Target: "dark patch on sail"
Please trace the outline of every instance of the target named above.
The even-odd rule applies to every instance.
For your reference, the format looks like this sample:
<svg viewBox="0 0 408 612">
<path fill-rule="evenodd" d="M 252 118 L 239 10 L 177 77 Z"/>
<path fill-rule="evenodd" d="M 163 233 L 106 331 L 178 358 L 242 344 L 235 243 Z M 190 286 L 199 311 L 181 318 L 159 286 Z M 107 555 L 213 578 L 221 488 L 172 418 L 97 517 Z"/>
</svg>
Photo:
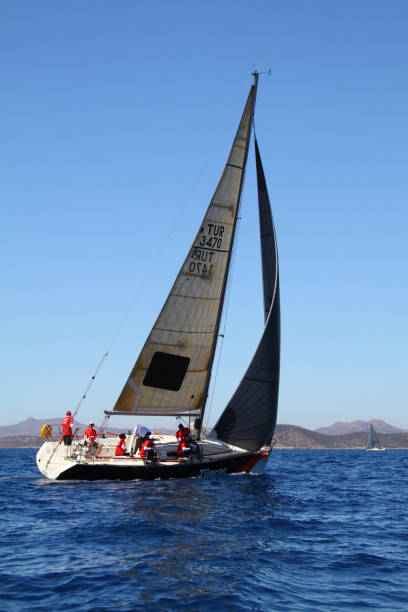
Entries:
<svg viewBox="0 0 408 612">
<path fill-rule="evenodd" d="M 214 428 L 217 433 L 217 437 L 225 441 L 228 441 L 230 435 L 233 430 L 236 418 L 235 410 L 231 407 L 227 407 L 224 411 L 221 417 Z"/>
<path fill-rule="evenodd" d="M 179 391 L 190 362 L 190 358 L 157 351 L 153 356 L 143 381 L 143 385 L 173 391 Z"/>
</svg>

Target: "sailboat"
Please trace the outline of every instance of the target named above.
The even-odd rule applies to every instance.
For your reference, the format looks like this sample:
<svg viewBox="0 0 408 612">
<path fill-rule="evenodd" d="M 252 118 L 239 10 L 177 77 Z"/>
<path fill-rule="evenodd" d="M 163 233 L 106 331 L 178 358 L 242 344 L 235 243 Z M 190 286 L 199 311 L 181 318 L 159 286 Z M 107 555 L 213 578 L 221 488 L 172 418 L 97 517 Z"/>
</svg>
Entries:
<svg viewBox="0 0 408 612">
<path fill-rule="evenodd" d="M 99 436 L 100 451 L 92 454 L 78 441 L 73 442 L 69 456 L 65 456 L 63 444 L 48 439 L 39 449 L 36 459 L 39 470 L 49 479 L 78 479 L 87 480 L 110 479 L 163 479 L 189 477 L 209 478 L 232 473 L 263 473 L 271 451 L 277 416 L 280 360 L 280 310 L 278 256 L 274 225 L 258 143 L 254 134 L 263 284 L 264 328 L 256 350 L 242 379 L 212 430 L 208 435 L 203 424 L 225 297 L 253 124 L 259 73 L 253 72 L 254 77 L 228 158 L 213 196 L 167 299 L 112 410 L 105 412 L 104 430 L 111 415 L 179 417 L 189 423 L 199 452 L 186 457 L 177 455 L 178 442 L 173 435 L 155 434 L 155 454 L 148 459 L 135 455 L 115 456 L 116 437 Z M 133 450 L 132 436 L 128 435 L 126 440 L 127 450 Z"/>
<path fill-rule="evenodd" d="M 370 429 L 368 435 L 366 446 L 366 450 L 369 451 L 383 451 L 386 449 L 381 446 L 374 428 L 372 424 L 370 424 Z"/>
</svg>

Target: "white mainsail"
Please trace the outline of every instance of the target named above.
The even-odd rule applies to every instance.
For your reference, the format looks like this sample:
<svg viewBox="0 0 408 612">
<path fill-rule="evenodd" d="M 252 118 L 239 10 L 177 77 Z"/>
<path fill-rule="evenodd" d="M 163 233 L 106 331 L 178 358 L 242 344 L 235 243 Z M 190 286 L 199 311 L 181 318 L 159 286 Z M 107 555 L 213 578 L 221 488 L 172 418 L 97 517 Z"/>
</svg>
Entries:
<svg viewBox="0 0 408 612">
<path fill-rule="evenodd" d="M 243 113 L 225 168 L 192 246 L 184 262 L 162 310 L 151 331 L 128 379 L 114 407 L 114 413 L 157 415 L 197 415 L 202 403 L 216 334 L 225 278 L 227 273 L 242 182 L 248 150 L 254 99 L 256 89 L 252 85 Z"/>
</svg>

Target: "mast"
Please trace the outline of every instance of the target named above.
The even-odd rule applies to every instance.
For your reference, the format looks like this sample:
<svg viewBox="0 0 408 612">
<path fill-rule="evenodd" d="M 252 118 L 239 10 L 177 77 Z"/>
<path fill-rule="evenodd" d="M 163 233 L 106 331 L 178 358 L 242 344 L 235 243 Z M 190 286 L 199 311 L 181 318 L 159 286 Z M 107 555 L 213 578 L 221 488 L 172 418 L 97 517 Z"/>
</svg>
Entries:
<svg viewBox="0 0 408 612">
<path fill-rule="evenodd" d="M 255 147 L 258 189 L 259 225 L 261 244 L 265 315 L 266 319 L 264 330 L 253 357 L 241 381 L 210 434 L 208 438 L 221 440 L 231 445 L 250 451 L 257 451 L 264 446 L 270 446 L 270 442 L 275 430 L 278 404 L 280 363 L 280 309 L 279 286 L 279 270 L 277 244 L 270 202 L 258 145 L 255 138 Z"/>
<path fill-rule="evenodd" d="M 202 416 L 209 385 L 209 371 L 214 359 L 216 337 L 219 332 L 222 302 L 225 297 L 227 277 L 247 155 L 253 115 L 253 106 L 257 75 L 255 75 L 255 85 L 251 86 L 223 171 L 196 234 L 162 308 L 143 346 L 116 402 L 112 414 L 140 414 L 162 416 L 181 416 L 197 418 L 196 430 Z"/>
<path fill-rule="evenodd" d="M 199 416 L 195 420 L 196 437 L 200 440 L 204 415 L 208 396 L 212 370 L 217 344 L 227 285 L 234 242 L 243 186 L 245 177 L 245 172 L 249 148 L 251 132 L 253 123 L 257 91 L 259 72 L 255 71 L 252 73 L 254 80 L 252 87 L 253 93 L 252 104 L 247 143 L 244 157 L 243 170 L 240 182 L 237 208 L 232 231 L 231 247 L 228 254 L 227 264 L 226 268 L 227 272 L 225 276 L 222 288 L 220 303 L 220 307 L 218 313 L 216 322 L 214 338 L 211 350 L 206 380 L 204 388 L 202 404 L 200 410 Z"/>
</svg>

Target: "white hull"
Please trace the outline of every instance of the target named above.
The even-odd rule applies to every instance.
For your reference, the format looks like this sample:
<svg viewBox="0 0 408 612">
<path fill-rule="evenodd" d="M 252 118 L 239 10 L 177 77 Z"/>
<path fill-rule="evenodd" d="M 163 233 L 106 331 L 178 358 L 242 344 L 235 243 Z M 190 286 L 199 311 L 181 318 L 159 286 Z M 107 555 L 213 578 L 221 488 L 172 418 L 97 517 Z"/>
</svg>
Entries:
<svg viewBox="0 0 408 612">
<path fill-rule="evenodd" d="M 263 473 L 268 457 L 268 451 L 255 453 L 236 448 L 222 442 L 204 440 L 200 442 L 201 457 L 194 456 L 181 459 L 176 455 L 178 443 L 174 436 L 158 435 L 155 447 L 158 461 L 150 462 L 137 456 L 115 456 L 117 438 L 106 438 L 102 440 L 102 447 L 98 455 L 91 454 L 78 442 L 74 441 L 70 448 L 56 442 L 45 442 L 38 451 L 36 458 L 38 468 L 43 475 L 52 480 L 63 479 L 84 479 L 88 480 L 107 479 L 128 479 L 139 478 L 146 479 L 188 477 L 194 476 L 211 477 L 226 473 L 246 472 Z M 133 437 L 129 436 L 128 449 Z"/>
</svg>

